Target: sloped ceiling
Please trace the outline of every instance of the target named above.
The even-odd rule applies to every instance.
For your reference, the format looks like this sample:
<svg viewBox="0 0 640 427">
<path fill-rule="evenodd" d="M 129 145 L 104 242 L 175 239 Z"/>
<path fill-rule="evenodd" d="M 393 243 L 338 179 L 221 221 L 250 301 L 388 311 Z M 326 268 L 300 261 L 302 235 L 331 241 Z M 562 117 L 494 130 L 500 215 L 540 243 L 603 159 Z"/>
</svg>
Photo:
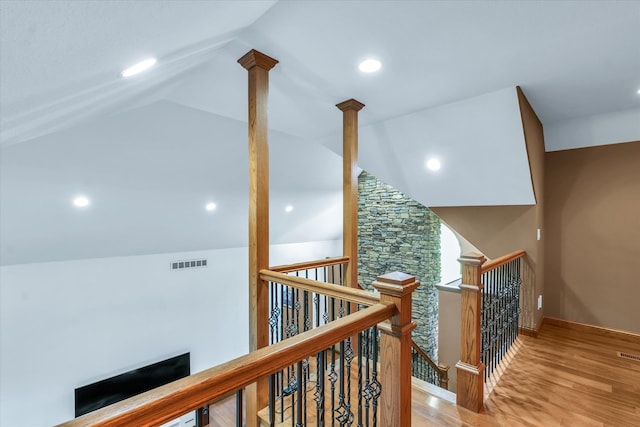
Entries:
<svg viewBox="0 0 640 427">
<path fill-rule="evenodd" d="M 600 117 L 624 116 L 625 132 L 599 133 L 595 143 L 613 143 L 621 135 L 640 138 L 640 27 L 640 2 L 340 1 L 279 2 L 271 1 L 5 1 L 0 2 L 1 212 L 2 264 L 203 249 L 246 245 L 247 172 L 246 135 L 246 72 L 235 61 L 252 47 L 281 60 L 271 74 L 269 118 L 271 154 L 272 241 L 278 243 L 338 238 L 341 230 L 341 160 L 339 154 L 341 117 L 334 104 L 352 97 L 368 105 L 361 112 L 360 165 L 428 206 L 533 203 L 526 153 L 507 96 L 520 84 L 545 126 L 564 131 L 552 147 L 561 149 L 565 138 L 575 145 L 562 123 L 598 122 Z M 158 57 L 157 67 L 142 75 L 126 80 L 119 77 L 120 70 L 148 56 Z M 356 69 L 359 61 L 371 55 L 384 62 L 380 73 L 365 76 Z M 423 166 L 427 156 L 441 157 L 443 168 L 439 175 L 427 175 Z M 70 205 L 70 198 L 83 192 L 93 200 L 90 208 L 79 212 Z M 442 121 L 442 113 L 475 104 L 476 108 Z M 207 213 L 202 205 L 215 198 L 219 210 Z M 291 215 L 282 213 L 285 204 L 296 206 Z M 482 192 L 467 183 L 484 183 Z M 503 94 L 502 104 L 490 101 Z M 486 131 L 475 133 L 474 122 Z"/>
</svg>

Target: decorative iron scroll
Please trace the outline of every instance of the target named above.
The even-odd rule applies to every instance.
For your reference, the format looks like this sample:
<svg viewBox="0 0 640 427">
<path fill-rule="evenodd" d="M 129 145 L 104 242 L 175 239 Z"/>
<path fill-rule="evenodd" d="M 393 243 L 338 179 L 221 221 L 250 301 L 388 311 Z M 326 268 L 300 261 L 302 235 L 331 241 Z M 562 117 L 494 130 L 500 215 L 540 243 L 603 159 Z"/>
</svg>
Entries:
<svg viewBox="0 0 640 427">
<path fill-rule="evenodd" d="M 377 426 L 378 402 L 382 390 L 377 371 L 379 344 L 379 331 L 374 327 L 345 340 L 311 357 L 270 376 L 269 385 L 269 425 L 281 424 L 295 426 L 357 426 L 362 427 Z M 269 325 L 271 345 L 275 343 L 349 315 L 353 305 L 346 301 L 320 294 L 300 290 L 279 283 L 269 282 L 270 298 Z M 343 265 L 316 268 L 287 273 L 299 277 L 342 285 Z"/>
</svg>

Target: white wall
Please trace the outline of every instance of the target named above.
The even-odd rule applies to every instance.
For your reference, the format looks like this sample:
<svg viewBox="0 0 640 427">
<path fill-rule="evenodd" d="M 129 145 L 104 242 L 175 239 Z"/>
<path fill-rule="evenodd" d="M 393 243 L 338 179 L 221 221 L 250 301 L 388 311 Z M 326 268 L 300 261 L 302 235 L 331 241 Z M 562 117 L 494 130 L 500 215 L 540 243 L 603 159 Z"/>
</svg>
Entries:
<svg viewBox="0 0 640 427">
<path fill-rule="evenodd" d="M 74 388 L 130 369 L 189 351 L 194 373 L 248 352 L 248 328 L 247 247 L 208 251 L 7 266 L 0 268 L 0 425 L 10 427 L 28 427 L 49 426 L 74 418 Z M 276 265 L 341 255 L 340 241 L 326 241 L 272 246 L 271 265 Z M 172 271 L 168 268 L 171 260 L 206 258 L 209 264 L 206 268 Z"/>
<path fill-rule="evenodd" d="M 640 108 L 571 119 L 554 123 L 544 124 L 544 139 L 546 151 L 555 151 L 628 142 L 640 140 Z"/>
</svg>

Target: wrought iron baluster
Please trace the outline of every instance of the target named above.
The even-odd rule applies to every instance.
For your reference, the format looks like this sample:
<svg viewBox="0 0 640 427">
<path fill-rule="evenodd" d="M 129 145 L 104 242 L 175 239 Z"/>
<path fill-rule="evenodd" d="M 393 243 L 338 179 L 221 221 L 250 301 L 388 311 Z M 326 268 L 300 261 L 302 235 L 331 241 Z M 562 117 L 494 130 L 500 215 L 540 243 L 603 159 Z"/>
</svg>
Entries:
<svg viewBox="0 0 640 427">
<path fill-rule="evenodd" d="M 236 427 L 242 427 L 243 425 L 243 389 L 239 389 L 236 393 Z"/>
<path fill-rule="evenodd" d="M 275 420 L 275 406 L 276 388 L 277 381 L 276 383 L 277 374 L 273 374 L 269 376 L 268 389 L 269 387 L 269 423 L 270 427 L 274 426 Z"/>
<path fill-rule="evenodd" d="M 317 374 L 316 383 L 316 390 L 314 395 L 314 399 L 316 402 L 316 409 L 318 425 L 319 427 L 324 426 L 325 400 L 325 392 L 324 388 L 325 380 L 325 373 L 326 365 L 325 363 L 326 351 L 322 351 L 316 355 L 316 361 L 317 365 L 316 370 Z"/>
<path fill-rule="evenodd" d="M 296 417 L 296 427 L 303 427 L 303 391 L 304 387 L 302 382 L 303 374 L 303 362 L 299 361 L 297 364 L 297 369 L 296 373 L 297 381 L 296 385 L 297 389 L 297 394 Z M 292 409 L 292 420 L 294 414 L 293 407 Z M 293 395 L 296 393 L 292 393 L 292 397 Z"/>
<path fill-rule="evenodd" d="M 357 397 L 358 403 L 357 419 L 358 427 L 362 427 L 362 395 L 363 377 L 362 370 L 363 348 L 363 331 L 357 335 L 358 339 L 358 351 L 357 356 L 358 376 L 357 380 L 358 384 L 358 393 Z"/>
<path fill-rule="evenodd" d="M 377 419 L 378 399 L 381 393 L 382 389 L 381 384 L 377 378 L 378 347 L 379 343 L 378 329 L 374 325 L 373 330 L 373 339 L 374 343 L 373 348 L 372 379 L 371 383 L 373 400 L 372 406 L 372 410 L 373 422 L 372 420 L 373 427 L 377 427 Z"/>
<path fill-rule="evenodd" d="M 335 349 L 332 345 L 331 350 L 331 360 L 330 369 L 328 377 L 331 384 L 331 421 L 332 427 L 335 426 L 335 418 L 333 415 L 336 409 L 335 404 L 335 384 L 338 379 L 338 375 L 335 369 Z"/>
</svg>

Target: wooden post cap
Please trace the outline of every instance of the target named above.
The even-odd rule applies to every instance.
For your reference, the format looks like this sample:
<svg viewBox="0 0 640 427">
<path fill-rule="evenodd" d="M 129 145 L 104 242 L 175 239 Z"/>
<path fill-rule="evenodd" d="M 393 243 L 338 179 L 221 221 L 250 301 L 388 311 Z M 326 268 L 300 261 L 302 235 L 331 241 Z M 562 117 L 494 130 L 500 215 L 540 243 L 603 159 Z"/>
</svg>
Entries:
<svg viewBox="0 0 640 427">
<path fill-rule="evenodd" d="M 239 59 L 238 61 L 245 69 L 249 70 L 254 67 L 257 66 L 264 69 L 268 71 L 274 67 L 279 61 L 254 49 L 252 49 Z"/>
<path fill-rule="evenodd" d="M 366 105 L 354 99 L 351 99 L 344 101 L 336 105 L 337 109 L 338 107 L 342 112 L 352 110 L 359 111 Z"/>
<path fill-rule="evenodd" d="M 372 284 L 381 294 L 383 294 L 400 297 L 413 292 L 421 283 L 415 279 L 415 277 L 405 273 L 399 272 L 394 272 L 379 276 Z"/>
<path fill-rule="evenodd" d="M 471 253 L 463 254 L 458 260 L 461 264 L 478 265 L 482 265 L 486 260 L 486 259 L 483 254 L 473 252 Z"/>
</svg>

